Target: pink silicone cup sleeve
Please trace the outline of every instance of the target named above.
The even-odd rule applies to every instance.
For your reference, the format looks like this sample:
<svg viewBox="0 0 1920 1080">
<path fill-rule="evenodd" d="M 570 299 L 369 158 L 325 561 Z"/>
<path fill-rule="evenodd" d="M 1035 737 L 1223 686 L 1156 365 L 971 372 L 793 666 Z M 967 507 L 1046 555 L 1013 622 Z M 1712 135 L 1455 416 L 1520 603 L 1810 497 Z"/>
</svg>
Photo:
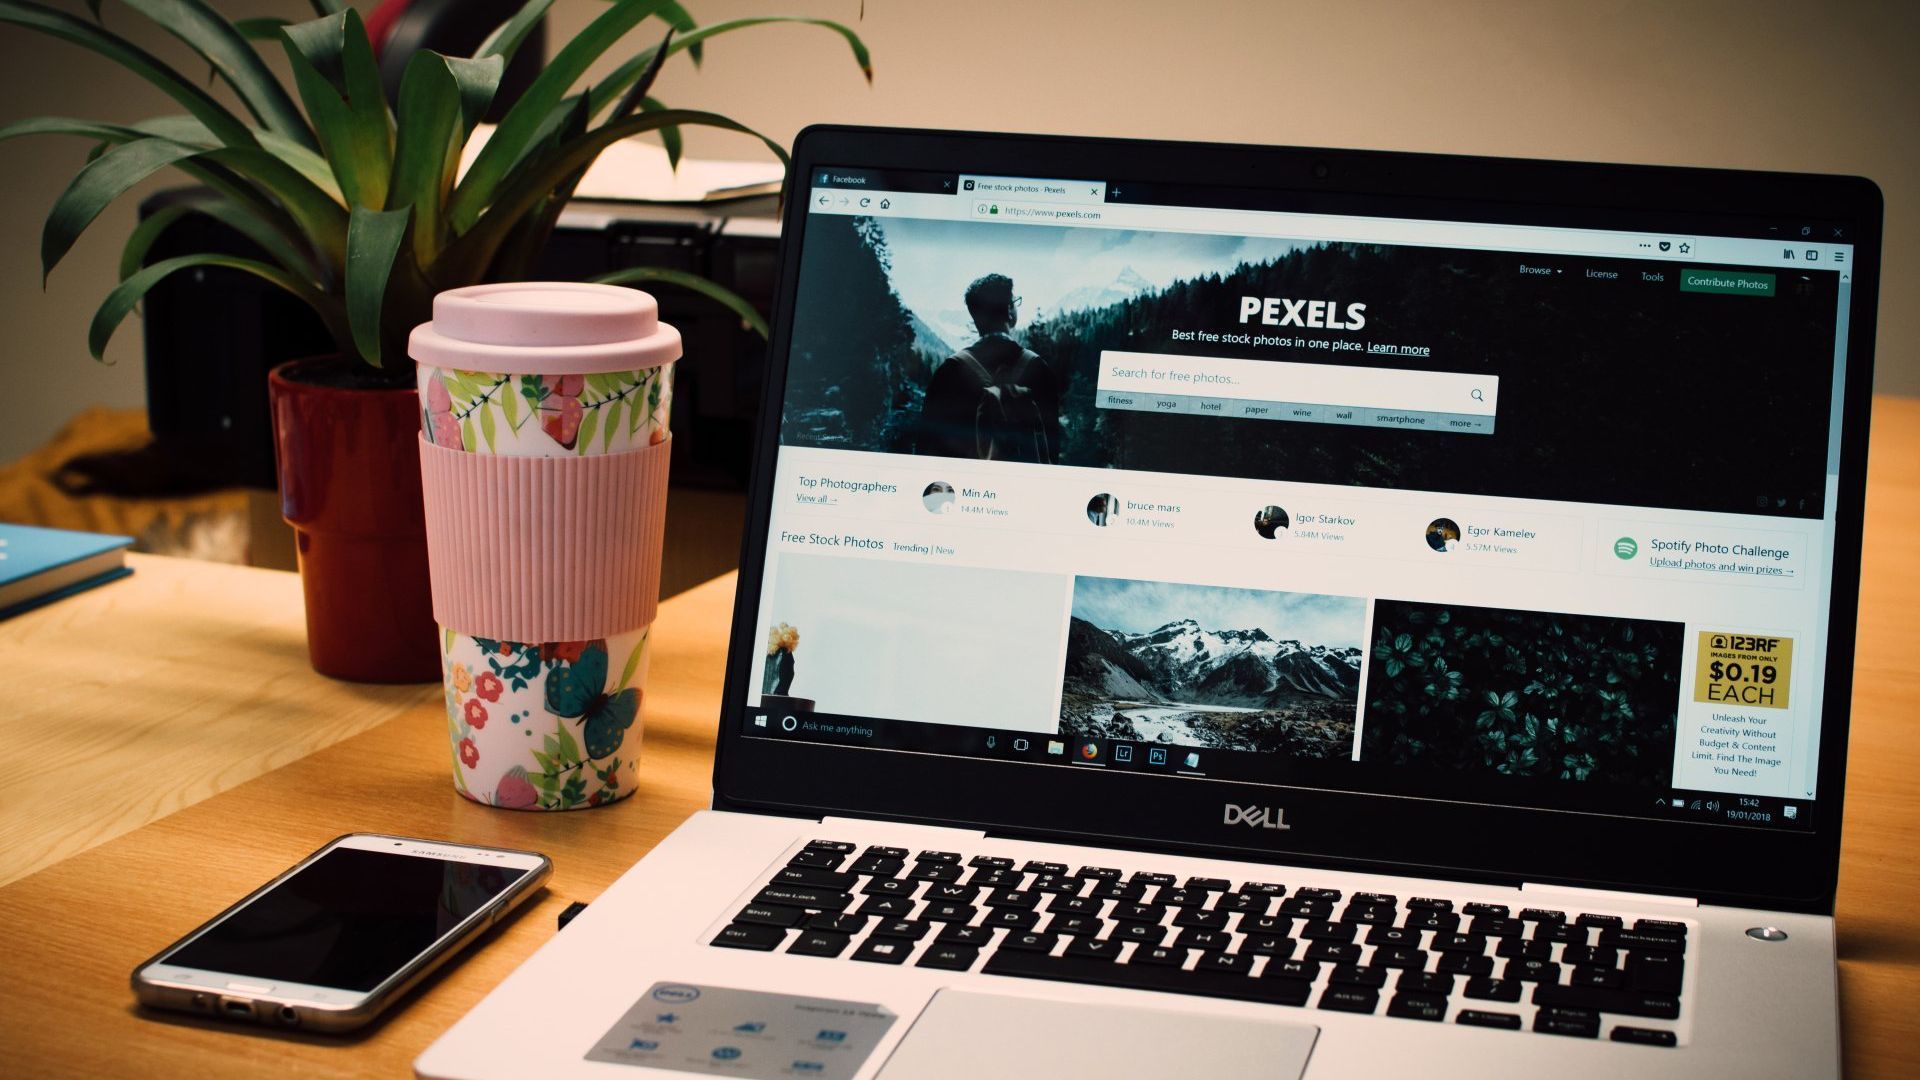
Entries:
<svg viewBox="0 0 1920 1080">
<path fill-rule="evenodd" d="M 517 642 L 590 640 L 651 625 L 656 613 L 671 440 L 630 452 L 576 457 L 523 457 L 462 453 L 421 439 L 420 449 L 434 615 L 439 624 L 464 634 Z"/>
</svg>

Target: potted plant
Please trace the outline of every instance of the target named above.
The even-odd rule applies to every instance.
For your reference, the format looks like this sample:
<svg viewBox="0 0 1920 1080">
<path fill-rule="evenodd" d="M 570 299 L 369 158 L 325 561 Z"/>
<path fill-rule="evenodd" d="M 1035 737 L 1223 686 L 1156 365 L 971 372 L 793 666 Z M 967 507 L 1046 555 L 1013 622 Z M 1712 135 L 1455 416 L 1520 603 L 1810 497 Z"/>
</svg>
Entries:
<svg viewBox="0 0 1920 1080">
<path fill-rule="evenodd" d="M 99 305 L 87 337 L 94 358 L 145 293 L 170 274 L 196 267 L 224 267 L 260 276 L 311 306 L 337 342 L 338 354 L 280 366 L 270 378 L 283 513 L 298 533 L 312 664 L 324 674 L 365 681 L 429 681 L 440 674 L 427 577 L 417 441 L 422 412 L 404 345 L 411 328 L 430 319 L 432 297 L 444 288 L 526 278 L 579 180 L 601 151 L 621 139 L 656 131 L 676 164 L 684 126 L 707 126 L 754 134 L 784 161 L 783 148 L 722 115 L 663 106 L 648 94 L 666 59 L 684 50 L 696 64 L 707 38 L 773 21 L 813 24 L 842 35 L 870 81 L 868 50 L 849 28 L 826 20 L 765 16 L 700 26 L 676 0 L 617 0 L 556 52 L 461 171 L 461 160 L 510 60 L 553 1 L 529 0 L 468 58 L 421 51 L 410 58 L 390 106 L 360 14 L 336 0 L 312 0 L 316 19 L 230 21 L 204 0 L 120 0 L 190 46 L 238 99 L 242 111 L 231 110 L 194 80 L 98 22 L 102 2 L 89 0 L 94 21 L 28 0 L 0 0 L 0 20 L 97 52 L 158 86 L 186 112 L 128 124 L 39 116 L 0 128 L 0 140 L 31 134 L 79 135 L 98 147 L 47 217 L 40 254 L 47 274 L 104 207 L 143 179 L 171 166 L 208 189 L 192 206 L 243 233 L 265 253 L 260 259 L 202 252 L 145 264 L 147 251 L 177 213 L 146 218 L 127 238 L 119 282 Z M 764 333 L 764 323 L 743 300 L 712 282 L 674 271 L 633 268 L 601 280 L 663 280 L 711 295 Z M 597 81 L 577 89 L 590 66 L 650 19 L 664 34 Z M 255 50 L 260 41 L 277 42 L 292 67 L 291 91 L 276 78 Z"/>
</svg>

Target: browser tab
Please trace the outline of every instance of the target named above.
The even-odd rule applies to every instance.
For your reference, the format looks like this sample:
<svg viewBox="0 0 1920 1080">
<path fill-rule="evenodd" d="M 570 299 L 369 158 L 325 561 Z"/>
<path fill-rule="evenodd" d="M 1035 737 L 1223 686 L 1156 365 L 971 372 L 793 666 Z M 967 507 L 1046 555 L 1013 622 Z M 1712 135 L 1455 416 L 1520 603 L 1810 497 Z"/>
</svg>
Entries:
<svg viewBox="0 0 1920 1080">
<path fill-rule="evenodd" d="M 901 193 L 951 195 L 956 193 L 958 177 L 951 173 L 935 173 L 913 170 L 893 170 L 821 166 L 815 168 L 810 178 L 812 188 L 855 189 Z"/>
<path fill-rule="evenodd" d="M 1019 178 L 960 174 L 961 194 L 1031 202 L 1086 203 L 1101 203 L 1106 201 L 1106 186 L 1104 182 L 1084 180 Z"/>
</svg>

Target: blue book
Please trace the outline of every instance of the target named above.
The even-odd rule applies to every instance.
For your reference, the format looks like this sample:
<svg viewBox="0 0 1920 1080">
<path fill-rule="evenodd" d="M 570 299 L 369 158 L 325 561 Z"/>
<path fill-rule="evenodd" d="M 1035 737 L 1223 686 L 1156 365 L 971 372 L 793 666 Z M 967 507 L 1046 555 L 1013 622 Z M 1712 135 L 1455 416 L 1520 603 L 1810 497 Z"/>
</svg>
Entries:
<svg viewBox="0 0 1920 1080">
<path fill-rule="evenodd" d="M 0 523 L 0 620 L 131 574 L 131 569 L 125 566 L 125 551 L 133 542 L 132 538 Z"/>
</svg>

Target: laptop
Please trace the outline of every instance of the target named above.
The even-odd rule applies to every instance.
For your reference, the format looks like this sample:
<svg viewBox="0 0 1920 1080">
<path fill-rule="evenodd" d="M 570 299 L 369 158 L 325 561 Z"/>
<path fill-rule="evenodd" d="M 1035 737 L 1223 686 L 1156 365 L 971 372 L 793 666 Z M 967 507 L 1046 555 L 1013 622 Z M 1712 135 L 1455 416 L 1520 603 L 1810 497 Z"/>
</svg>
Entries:
<svg viewBox="0 0 1920 1080">
<path fill-rule="evenodd" d="M 416 1060 L 425 1077 L 932 1077 L 1831 1077 L 1840 1071 L 1834 931 L 1882 209 L 1877 188 L 1856 178 L 1304 149 L 818 126 L 793 147 L 776 310 L 718 736 L 713 803 L 667 837 Z"/>
</svg>

